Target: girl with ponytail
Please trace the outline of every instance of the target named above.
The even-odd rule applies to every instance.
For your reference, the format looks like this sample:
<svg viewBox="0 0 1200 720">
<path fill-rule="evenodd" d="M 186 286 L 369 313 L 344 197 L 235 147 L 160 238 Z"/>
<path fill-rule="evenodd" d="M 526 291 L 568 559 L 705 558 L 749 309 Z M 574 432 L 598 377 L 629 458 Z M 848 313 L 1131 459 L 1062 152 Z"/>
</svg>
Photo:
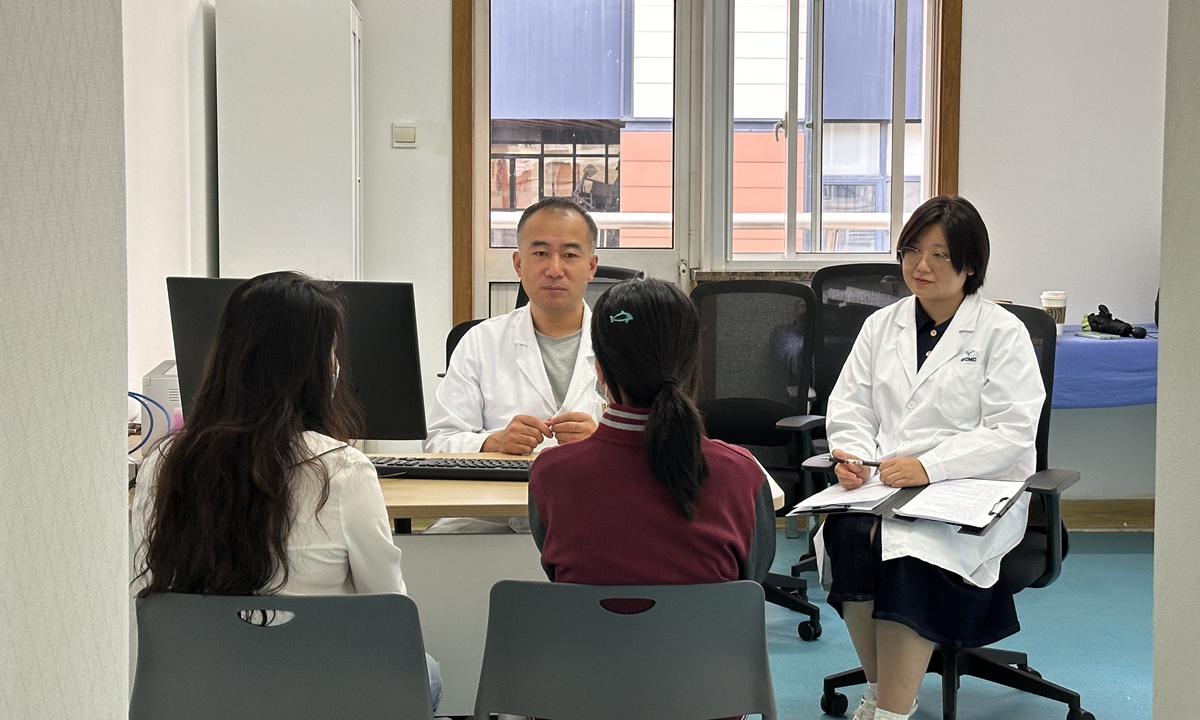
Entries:
<svg viewBox="0 0 1200 720">
<path fill-rule="evenodd" d="M 770 486 L 762 469 L 746 450 L 704 437 L 702 420 L 694 404 L 700 324 L 692 301 L 671 283 L 653 279 L 627 281 L 613 286 L 595 303 L 591 329 L 598 376 L 610 401 L 595 432 L 589 439 L 544 450 L 531 468 L 529 520 L 550 580 L 601 585 L 638 584 L 687 584 L 764 578 L 773 558 L 775 533 Z"/>
</svg>

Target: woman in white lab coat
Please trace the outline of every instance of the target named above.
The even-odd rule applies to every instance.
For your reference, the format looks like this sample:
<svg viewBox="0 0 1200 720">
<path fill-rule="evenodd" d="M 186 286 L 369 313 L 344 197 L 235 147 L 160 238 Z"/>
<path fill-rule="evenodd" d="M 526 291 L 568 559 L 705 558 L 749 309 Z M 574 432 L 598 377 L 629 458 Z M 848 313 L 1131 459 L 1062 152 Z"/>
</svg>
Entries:
<svg viewBox="0 0 1200 720">
<path fill-rule="evenodd" d="M 829 400 L 827 414 L 828 439 L 836 458 L 880 460 L 879 479 L 892 487 L 909 487 L 970 477 L 1023 480 L 1034 471 L 1036 427 L 1045 395 L 1029 334 L 1014 314 L 977 296 L 988 266 L 989 244 L 986 227 L 975 208 L 962 197 L 940 196 L 916 209 L 896 243 L 904 278 L 913 295 L 875 313 L 865 322 Z M 879 520 L 869 515 L 832 516 L 816 538 L 830 603 L 845 620 L 869 683 L 855 720 L 909 718 L 935 642 L 956 647 L 983 647 L 1018 630 L 1012 594 L 998 574 L 1002 556 L 1018 544 L 1025 529 L 1028 500 L 1022 497 L 982 538 L 958 534 L 953 526 L 930 521 Z M 841 486 L 855 487 L 871 477 L 871 468 L 842 462 L 835 469 Z"/>
</svg>

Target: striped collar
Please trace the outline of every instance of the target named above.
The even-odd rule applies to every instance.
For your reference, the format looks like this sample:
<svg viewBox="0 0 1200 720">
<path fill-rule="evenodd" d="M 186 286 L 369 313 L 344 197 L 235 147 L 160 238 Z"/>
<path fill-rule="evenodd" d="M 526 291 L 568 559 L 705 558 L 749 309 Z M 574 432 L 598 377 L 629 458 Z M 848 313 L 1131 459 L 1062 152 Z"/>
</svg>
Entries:
<svg viewBox="0 0 1200 720">
<path fill-rule="evenodd" d="M 602 425 L 619 430 L 641 433 L 644 429 L 650 413 L 647 409 L 611 404 L 605 410 L 599 422 Z"/>
</svg>

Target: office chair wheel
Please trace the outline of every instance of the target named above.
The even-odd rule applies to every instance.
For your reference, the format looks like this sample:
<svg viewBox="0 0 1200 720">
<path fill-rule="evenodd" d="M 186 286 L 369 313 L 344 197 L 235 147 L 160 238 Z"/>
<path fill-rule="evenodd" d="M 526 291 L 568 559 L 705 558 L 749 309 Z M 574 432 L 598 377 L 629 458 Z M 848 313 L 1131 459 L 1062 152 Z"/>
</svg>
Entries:
<svg viewBox="0 0 1200 720">
<path fill-rule="evenodd" d="M 1081 708 L 1078 710 L 1070 710 L 1067 716 L 1067 720 L 1095 720 L 1095 715 Z"/>
<path fill-rule="evenodd" d="M 825 691 L 820 698 L 820 708 L 825 714 L 837 716 L 844 716 L 848 709 L 848 699 L 846 695 L 836 692 L 830 693 Z"/>
<path fill-rule="evenodd" d="M 1018 669 L 1037 678 L 1041 679 L 1043 677 L 1040 672 L 1030 667 L 1026 666 L 1018 666 Z"/>
<path fill-rule="evenodd" d="M 818 639 L 822 633 L 822 627 L 818 621 L 806 621 L 799 622 L 797 629 L 800 639 L 806 642 L 812 641 Z"/>
</svg>

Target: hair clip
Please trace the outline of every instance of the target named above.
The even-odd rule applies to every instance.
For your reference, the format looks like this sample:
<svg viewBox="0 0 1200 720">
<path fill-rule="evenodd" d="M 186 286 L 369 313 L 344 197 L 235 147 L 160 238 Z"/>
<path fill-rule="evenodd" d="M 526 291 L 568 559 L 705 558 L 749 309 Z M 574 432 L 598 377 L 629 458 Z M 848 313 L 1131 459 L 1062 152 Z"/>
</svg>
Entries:
<svg viewBox="0 0 1200 720">
<path fill-rule="evenodd" d="M 633 317 L 629 312 L 623 310 L 614 315 L 610 316 L 610 323 L 628 323 L 632 321 Z"/>
</svg>

